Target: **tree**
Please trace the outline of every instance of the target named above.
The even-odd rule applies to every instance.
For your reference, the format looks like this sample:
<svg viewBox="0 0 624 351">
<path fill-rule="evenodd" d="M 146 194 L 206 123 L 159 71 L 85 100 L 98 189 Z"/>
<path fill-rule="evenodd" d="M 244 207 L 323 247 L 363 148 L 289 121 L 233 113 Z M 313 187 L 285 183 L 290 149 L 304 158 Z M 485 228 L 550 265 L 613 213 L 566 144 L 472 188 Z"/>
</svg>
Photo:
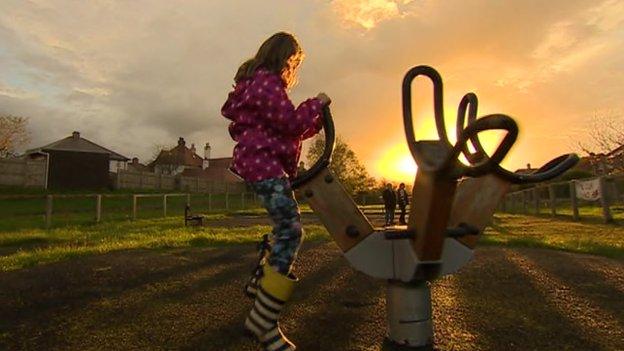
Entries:
<svg viewBox="0 0 624 351">
<path fill-rule="evenodd" d="M 28 119 L 24 117 L 5 115 L 0 117 L 0 157 L 5 157 L 14 156 L 18 148 L 26 144 L 30 139 L 30 134 L 27 128 Z"/>
<path fill-rule="evenodd" d="M 370 176 L 355 154 L 341 136 L 337 136 L 334 151 L 331 162 L 331 168 L 349 193 L 352 195 L 364 192 L 369 191 L 375 187 L 375 179 Z M 319 159 L 323 152 L 325 141 L 323 137 L 317 135 L 313 140 L 307 154 L 308 163 L 310 164 Z"/>
<path fill-rule="evenodd" d="M 581 150 L 589 156 L 590 162 L 596 166 L 600 173 L 605 173 L 620 172 L 624 171 L 624 117 L 615 115 L 597 115 L 591 120 L 591 124 L 588 129 L 588 134 L 587 143 L 579 142 L 578 144 Z"/>
<path fill-rule="evenodd" d="M 624 119 L 620 116 L 613 116 L 597 115 L 591 120 L 591 124 L 588 129 L 589 142 L 585 143 L 578 143 L 582 151 L 588 154 L 606 154 L 624 145 Z"/>
</svg>

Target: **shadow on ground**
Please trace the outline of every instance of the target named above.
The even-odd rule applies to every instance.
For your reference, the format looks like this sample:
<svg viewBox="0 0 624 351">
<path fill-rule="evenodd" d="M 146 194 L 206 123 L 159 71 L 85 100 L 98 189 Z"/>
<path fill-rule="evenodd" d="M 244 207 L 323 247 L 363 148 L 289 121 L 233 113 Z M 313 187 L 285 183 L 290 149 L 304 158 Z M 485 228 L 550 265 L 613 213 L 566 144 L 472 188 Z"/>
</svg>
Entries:
<svg viewBox="0 0 624 351">
<path fill-rule="evenodd" d="M 135 250 L 83 258 L 0 274 L 0 350 L 256 350 L 254 343 L 242 334 L 241 325 L 251 303 L 243 294 L 241 288 L 256 258 L 251 245 L 225 248 L 199 248 L 159 251 Z M 624 349 L 624 263 L 600 257 L 534 249 L 506 249 L 487 247 L 477 251 L 476 259 L 458 274 L 440 279 L 433 284 L 435 331 L 438 350 L 564 350 L 568 349 L 607 350 Z M 310 243 L 300 253 L 296 272 L 301 279 L 291 303 L 284 314 L 283 329 L 301 350 L 380 350 L 385 331 L 384 283 L 352 271 L 333 243 Z"/>
</svg>

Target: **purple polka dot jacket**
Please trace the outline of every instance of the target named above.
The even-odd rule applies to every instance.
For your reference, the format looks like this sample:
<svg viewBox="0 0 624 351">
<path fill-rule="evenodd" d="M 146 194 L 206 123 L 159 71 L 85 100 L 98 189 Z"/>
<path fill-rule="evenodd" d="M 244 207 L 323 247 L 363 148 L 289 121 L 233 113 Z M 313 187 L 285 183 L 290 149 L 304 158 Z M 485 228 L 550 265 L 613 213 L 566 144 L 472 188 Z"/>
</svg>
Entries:
<svg viewBox="0 0 624 351">
<path fill-rule="evenodd" d="M 260 69 L 251 77 L 239 81 L 229 95 L 221 110 L 223 116 L 232 121 L 229 126 L 229 132 L 233 140 L 237 142 L 234 148 L 231 169 L 248 182 L 256 182 L 261 180 L 286 176 L 291 178 L 296 176 L 302 141 L 313 136 L 319 132 L 322 126 L 320 115 L 322 107 L 321 101 L 315 98 L 304 101 L 296 109 L 288 97 L 283 80 L 279 75 Z"/>
</svg>

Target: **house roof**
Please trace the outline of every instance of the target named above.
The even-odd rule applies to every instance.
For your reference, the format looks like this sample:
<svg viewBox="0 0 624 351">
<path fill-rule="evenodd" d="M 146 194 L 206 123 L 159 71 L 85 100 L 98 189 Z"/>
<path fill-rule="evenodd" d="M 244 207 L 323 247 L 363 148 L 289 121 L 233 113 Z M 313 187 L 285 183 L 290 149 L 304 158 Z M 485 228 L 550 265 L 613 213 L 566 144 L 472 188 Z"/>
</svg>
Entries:
<svg viewBox="0 0 624 351">
<path fill-rule="evenodd" d="M 185 169 L 182 173 L 183 176 L 193 177 L 197 177 L 209 180 L 218 181 L 223 181 L 231 183 L 239 182 L 243 182 L 243 180 L 232 173 L 229 168 L 215 167 L 211 166 L 206 169 L 197 168 L 189 169 Z"/>
<path fill-rule="evenodd" d="M 177 146 L 170 150 L 162 150 L 157 157 L 152 163 L 152 165 L 172 164 L 176 165 L 193 166 L 201 167 L 204 159 L 198 155 L 190 149 L 186 147 L 184 143 L 179 143 Z"/>
<path fill-rule="evenodd" d="M 59 140 L 41 147 L 32 149 L 26 151 L 26 155 L 28 155 L 43 151 L 65 151 L 82 152 L 106 154 L 110 154 L 110 160 L 126 161 L 130 160 L 127 157 L 108 149 L 80 136 L 80 132 L 74 132 L 71 136 Z"/>
</svg>

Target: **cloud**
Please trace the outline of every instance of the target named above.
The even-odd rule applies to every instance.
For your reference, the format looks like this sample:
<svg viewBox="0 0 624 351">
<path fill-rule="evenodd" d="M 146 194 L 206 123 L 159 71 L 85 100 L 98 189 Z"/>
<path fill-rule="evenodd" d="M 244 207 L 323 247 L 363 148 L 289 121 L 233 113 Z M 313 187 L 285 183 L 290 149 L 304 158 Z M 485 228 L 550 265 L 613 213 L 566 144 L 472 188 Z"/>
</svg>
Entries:
<svg viewBox="0 0 624 351">
<path fill-rule="evenodd" d="M 569 147 L 553 131 L 565 136 L 566 130 L 581 127 L 596 109 L 622 109 L 624 42 L 620 34 L 624 17 L 623 3 L 612 0 L 598 2 L 586 0 L 518 1 L 479 0 L 469 1 L 312 0 L 295 2 L 283 0 L 189 1 L 182 3 L 166 1 L 38 1 L 6 0 L 0 3 L 0 112 L 30 116 L 34 147 L 61 138 L 76 130 L 127 156 L 150 157 L 153 144 L 173 144 L 181 136 L 198 145 L 210 140 L 215 156 L 228 156 L 233 145 L 227 133 L 227 121 L 218 113 L 240 62 L 253 55 L 261 41 L 277 30 L 292 30 L 301 41 L 307 57 L 301 70 L 300 85 L 291 92 L 294 100 L 306 98 L 324 90 L 332 96 L 337 127 L 371 168 L 379 151 L 403 139 L 400 104 L 400 83 L 405 70 L 419 63 L 435 66 L 444 76 L 449 116 L 463 94 L 471 89 L 480 95 L 482 112 L 506 112 L 517 118 L 524 129 L 511 161 L 520 166 L 527 162 L 538 163 Z M 421 122 L 430 109 L 430 88 L 424 83 L 416 83 L 414 105 Z M 533 146 L 538 139 L 550 147 Z"/>
</svg>

